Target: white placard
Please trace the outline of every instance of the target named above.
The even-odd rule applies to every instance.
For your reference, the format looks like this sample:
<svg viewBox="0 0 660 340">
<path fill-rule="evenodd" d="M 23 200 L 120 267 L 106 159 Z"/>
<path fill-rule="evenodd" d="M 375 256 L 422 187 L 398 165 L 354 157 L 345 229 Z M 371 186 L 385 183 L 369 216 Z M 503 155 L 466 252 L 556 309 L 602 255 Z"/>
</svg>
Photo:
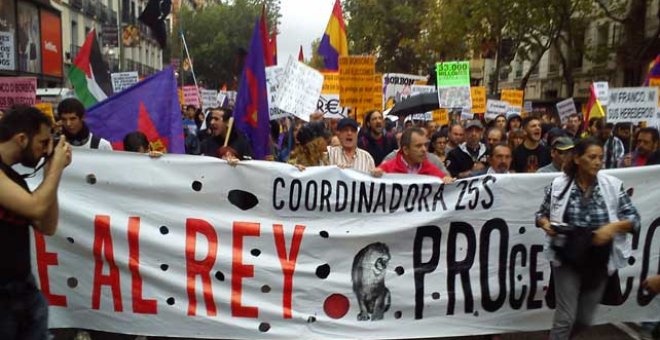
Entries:
<svg viewBox="0 0 660 340">
<path fill-rule="evenodd" d="M 594 82 L 593 84 L 596 97 L 602 106 L 607 106 L 609 102 L 609 86 L 608 82 Z"/>
<path fill-rule="evenodd" d="M 133 72 L 128 72 L 112 73 L 111 76 L 112 84 L 114 93 L 120 92 L 127 88 L 132 86 L 138 82 L 139 80 L 138 72 L 132 71 Z"/>
<path fill-rule="evenodd" d="M 276 107 L 282 111 L 293 115 L 305 121 L 309 121 L 309 117 L 316 109 L 323 84 L 324 77 L 321 73 L 290 56 L 288 61 L 277 92 L 276 99 Z"/>
<path fill-rule="evenodd" d="M 608 123 L 616 123 L 623 122 L 638 123 L 644 121 L 650 123 L 657 119 L 658 103 L 658 87 L 631 87 L 629 88 L 612 88 L 609 92 L 609 102 L 607 108 L 607 116 L 606 118 Z"/>
<path fill-rule="evenodd" d="M 339 94 L 320 94 L 317 104 L 317 111 L 323 112 L 325 118 L 335 119 L 339 119 L 348 117 L 348 108 L 342 107 L 339 104 Z"/>
<path fill-rule="evenodd" d="M 0 70 L 15 70 L 15 55 L 14 34 L 13 30 L 10 32 L 0 32 Z M 7 15 L 13 16 L 13 12 Z"/>
<path fill-rule="evenodd" d="M 218 91 L 216 90 L 200 89 L 201 98 L 202 104 L 202 109 L 205 110 L 209 108 L 214 108 L 219 106 L 218 101 Z"/>
<path fill-rule="evenodd" d="M 573 98 L 569 98 L 564 100 L 557 103 L 556 106 L 561 122 L 561 124 L 565 124 L 567 121 L 569 116 L 574 115 L 572 114 L 577 114 L 577 111 Z"/>
<path fill-rule="evenodd" d="M 497 116 L 502 115 L 506 116 L 510 109 L 510 106 L 506 101 L 488 99 L 486 105 L 485 121 L 489 121 L 494 120 Z"/>
<path fill-rule="evenodd" d="M 266 78 L 268 98 L 269 110 L 269 119 L 272 120 L 278 119 L 282 117 L 288 116 L 288 114 L 282 111 L 276 107 L 276 98 L 285 70 L 283 66 L 274 65 L 266 67 Z"/>
</svg>

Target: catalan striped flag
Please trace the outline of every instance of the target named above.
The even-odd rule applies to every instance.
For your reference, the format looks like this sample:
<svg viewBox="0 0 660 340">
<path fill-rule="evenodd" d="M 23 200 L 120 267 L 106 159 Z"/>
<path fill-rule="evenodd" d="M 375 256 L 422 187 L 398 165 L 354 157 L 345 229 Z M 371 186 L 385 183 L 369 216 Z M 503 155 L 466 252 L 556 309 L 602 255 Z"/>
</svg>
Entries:
<svg viewBox="0 0 660 340">
<path fill-rule="evenodd" d="M 343 17 L 341 6 L 339 0 L 336 0 L 327 26 L 318 49 L 318 53 L 323 57 L 325 70 L 332 71 L 338 71 L 339 56 L 348 56 L 348 42 L 346 28 Z"/>
</svg>

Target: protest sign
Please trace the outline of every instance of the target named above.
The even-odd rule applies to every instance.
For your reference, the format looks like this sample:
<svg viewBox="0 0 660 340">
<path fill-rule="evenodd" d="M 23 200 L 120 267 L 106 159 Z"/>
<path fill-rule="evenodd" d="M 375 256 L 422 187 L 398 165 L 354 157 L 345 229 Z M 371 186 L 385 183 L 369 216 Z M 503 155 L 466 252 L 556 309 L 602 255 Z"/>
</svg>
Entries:
<svg viewBox="0 0 660 340">
<path fill-rule="evenodd" d="M 651 77 L 649 80 L 649 86 L 658 88 L 659 93 L 658 104 L 658 111 L 659 109 L 658 118 L 658 122 L 656 123 L 660 124 L 660 77 Z"/>
<path fill-rule="evenodd" d="M 34 107 L 38 109 L 49 117 L 51 118 L 52 122 L 54 122 L 54 115 L 53 104 L 48 102 L 40 102 L 42 103 L 38 103 L 34 104 Z"/>
<path fill-rule="evenodd" d="M 178 89 L 177 87 L 177 92 L 179 100 L 180 105 L 184 105 L 184 98 L 183 89 L 179 87 Z"/>
<path fill-rule="evenodd" d="M 460 120 L 464 121 L 466 120 L 470 120 L 474 119 L 474 115 L 470 108 L 463 107 L 461 110 Z"/>
<path fill-rule="evenodd" d="M 14 35 L 10 32 L 0 32 L 0 70 L 15 70 L 15 54 Z"/>
<path fill-rule="evenodd" d="M 321 72 L 324 77 L 324 81 L 323 86 L 321 92 L 323 94 L 334 94 L 339 95 L 340 88 L 340 84 L 339 73 L 335 72 Z"/>
<path fill-rule="evenodd" d="M 506 116 L 510 109 L 510 107 L 508 103 L 504 101 L 494 100 L 488 99 L 486 105 L 487 109 L 484 117 L 486 121 L 490 121 L 495 120 L 497 116 L 502 115 Z"/>
<path fill-rule="evenodd" d="M 315 111 L 324 81 L 322 74 L 314 69 L 296 60 L 290 56 L 283 73 L 275 101 L 275 106 L 284 113 L 292 114 L 305 121 L 309 121 L 309 117 Z"/>
<path fill-rule="evenodd" d="M 374 104 L 374 109 L 383 110 L 382 104 L 383 102 L 383 74 L 377 72 L 374 76 L 373 100 Z"/>
<path fill-rule="evenodd" d="M 523 108 L 524 112 L 529 113 L 533 112 L 533 106 L 532 101 L 524 101 L 524 103 Z"/>
<path fill-rule="evenodd" d="M 439 107 L 444 108 L 469 108 L 472 106 L 470 90 L 469 61 L 462 61 L 460 62 L 445 62 L 436 64 L 436 72 L 439 103 Z"/>
<path fill-rule="evenodd" d="M 75 160 L 63 174 L 59 191 L 60 219 L 57 233 L 50 237 L 33 233 L 33 272 L 49 304 L 49 323 L 52 328 L 82 328 L 139 335 L 213 339 L 221 328 L 223 338 L 246 339 L 428 338 L 499 333 L 548 329 L 552 323 L 554 296 L 550 291 L 551 268 L 544 254 L 545 233 L 534 226 L 534 215 L 543 199 L 544 188 L 557 174 L 480 176 L 445 185 L 439 178 L 405 174 L 374 177 L 333 167 L 309 167 L 302 173 L 290 165 L 252 160 L 236 168 L 217 158 L 167 154 L 157 162 L 135 153 L 96 153 L 92 150 L 75 149 Z M 660 233 L 657 229 L 660 167 L 639 167 L 605 171 L 623 180 L 641 217 L 641 226 L 635 233 L 629 265 L 618 271 L 620 303 L 598 309 L 594 323 L 653 320 L 660 312 L 656 297 L 639 286 L 648 275 L 658 275 Z M 374 309 L 365 292 L 372 292 L 384 302 Z M 31 187 L 36 189 L 40 176 L 28 180 Z M 115 171 L 118 163 L 132 171 Z"/>
<path fill-rule="evenodd" d="M 392 73 L 384 74 L 381 80 L 382 102 L 383 108 L 386 109 L 392 108 L 395 104 L 409 97 L 412 93 L 412 87 L 425 85 L 427 81 L 425 77 L 416 75 Z"/>
<path fill-rule="evenodd" d="M 225 106 L 225 102 L 227 98 L 227 94 L 226 91 L 219 91 L 216 97 L 216 101 L 218 105 L 218 106 L 223 107 Z"/>
<path fill-rule="evenodd" d="M 187 106 L 187 105 L 191 105 L 197 107 L 195 108 L 200 108 L 200 102 L 199 93 L 197 87 L 193 85 L 189 85 L 187 86 L 183 86 L 183 98 L 184 96 L 183 104 Z"/>
<path fill-rule="evenodd" d="M 522 108 L 523 104 L 524 92 L 523 90 L 509 89 L 503 89 L 501 92 L 501 96 L 500 100 L 507 102 L 512 107 L 517 107 Z"/>
<path fill-rule="evenodd" d="M 134 85 L 139 81 L 138 72 L 133 71 L 131 72 L 111 73 L 112 85 L 114 93 L 120 92 L 129 87 Z"/>
<path fill-rule="evenodd" d="M 612 88 L 609 92 L 609 100 L 606 118 L 608 123 L 630 122 L 635 124 L 644 121 L 650 122 L 656 120 L 658 108 L 658 88 L 654 87 L 631 87 L 627 88 Z"/>
<path fill-rule="evenodd" d="M 335 119 L 339 119 L 348 117 L 348 108 L 341 107 L 339 104 L 339 94 L 320 94 L 317 104 L 317 111 L 323 112 L 325 118 Z"/>
<path fill-rule="evenodd" d="M 577 111 L 573 98 L 569 98 L 564 100 L 557 103 L 556 106 L 561 122 L 561 124 L 565 124 L 568 120 L 568 117 L 574 114 L 577 114 Z"/>
<path fill-rule="evenodd" d="M 276 107 L 276 100 L 277 94 L 284 72 L 284 66 L 275 65 L 266 67 L 266 78 L 268 98 L 269 112 L 270 121 L 276 119 L 289 115 L 287 113 L 283 112 Z"/>
<path fill-rule="evenodd" d="M 202 110 L 205 110 L 209 108 L 214 108 L 219 106 L 217 98 L 218 96 L 218 90 L 200 89 L 201 98 L 202 106 Z"/>
<path fill-rule="evenodd" d="M 472 112 L 476 113 L 480 113 L 482 114 L 486 112 L 486 88 L 482 86 L 477 87 L 471 87 Z"/>
<path fill-rule="evenodd" d="M 381 103 L 373 103 L 373 92 L 375 72 L 375 56 L 339 56 L 340 98 L 340 104 L 345 107 L 349 107 L 361 112 L 379 107 Z"/>
<path fill-rule="evenodd" d="M 33 77 L 0 77 L 0 109 L 7 109 L 14 105 L 24 105 L 31 106 L 36 103 L 36 98 L 37 80 Z"/>
<path fill-rule="evenodd" d="M 432 113 L 434 122 L 439 126 L 448 125 L 449 123 L 449 119 L 448 110 L 446 109 L 439 109 L 432 111 Z"/>
<path fill-rule="evenodd" d="M 609 87 L 608 82 L 594 82 L 593 85 L 596 97 L 602 106 L 607 106 L 609 101 Z"/>
</svg>

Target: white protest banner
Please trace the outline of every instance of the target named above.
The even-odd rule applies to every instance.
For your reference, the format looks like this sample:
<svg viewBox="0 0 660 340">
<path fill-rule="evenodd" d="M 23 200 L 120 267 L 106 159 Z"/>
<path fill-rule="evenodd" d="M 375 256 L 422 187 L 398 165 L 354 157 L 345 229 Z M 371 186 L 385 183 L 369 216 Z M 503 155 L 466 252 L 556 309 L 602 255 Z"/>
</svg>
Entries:
<svg viewBox="0 0 660 340">
<path fill-rule="evenodd" d="M 14 33 L 12 29 L 12 32 L 0 32 L 0 70 L 16 70 L 15 61 L 16 53 L 15 49 L 14 40 Z"/>
<path fill-rule="evenodd" d="M 127 88 L 132 86 L 139 82 L 138 72 L 134 71 L 130 72 L 111 73 L 111 78 L 113 90 L 116 93 L 120 92 Z"/>
<path fill-rule="evenodd" d="M 323 112 L 325 118 L 335 119 L 339 119 L 348 117 L 348 108 L 342 107 L 339 104 L 339 94 L 320 94 L 317 104 L 317 111 Z"/>
<path fill-rule="evenodd" d="M 530 174 L 481 176 L 446 185 L 437 177 L 387 174 L 380 178 L 332 167 L 309 167 L 303 172 L 288 164 L 250 160 L 233 167 L 216 158 L 167 154 L 156 160 L 140 153 L 97 153 L 93 150 L 75 149 L 71 165 L 64 171 L 59 189 L 60 218 L 57 233 L 50 238 L 35 233 L 33 272 L 50 305 L 50 328 L 71 327 L 141 335 L 193 338 L 272 339 L 387 339 L 469 335 L 549 329 L 552 322 L 554 295 L 550 293 L 551 268 L 543 253 L 546 242 L 544 232 L 534 226 L 534 215 L 543 200 L 544 189 L 557 174 Z M 646 276 L 659 274 L 660 248 L 659 167 L 649 166 L 606 171 L 622 180 L 640 214 L 641 227 L 633 241 L 629 266 L 619 270 L 621 301 L 618 305 L 599 308 L 595 323 L 655 320 L 660 312 L 660 301 L 639 286 Z M 28 180 L 33 189 L 40 183 L 39 175 Z M 119 163 L 132 171 L 116 171 Z M 380 302 L 376 305 L 368 294 Z"/>
<path fill-rule="evenodd" d="M 444 108 L 472 108 L 470 81 L 470 65 L 469 61 L 458 61 L 456 62 L 442 62 L 436 64 L 436 74 L 439 103 L 439 107 Z"/>
<path fill-rule="evenodd" d="M 216 97 L 216 100 L 218 104 L 218 106 L 223 107 L 225 106 L 225 100 L 226 100 L 228 96 L 226 91 L 219 91 Z"/>
<path fill-rule="evenodd" d="M 278 109 L 286 113 L 292 114 L 305 121 L 309 121 L 309 117 L 316 109 L 323 84 L 323 75 L 314 69 L 296 60 L 290 55 L 280 83 L 275 102 Z"/>
<path fill-rule="evenodd" d="M 0 109 L 7 109 L 14 105 L 24 105 L 31 106 L 36 103 L 36 99 L 37 81 L 35 77 L 0 77 Z"/>
<path fill-rule="evenodd" d="M 568 117 L 574 114 L 577 114 L 577 111 L 573 98 L 569 98 L 564 100 L 557 103 L 556 106 L 561 122 L 561 124 L 565 124 L 568 120 Z"/>
<path fill-rule="evenodd" d="M 609 101 L 609 86 L 608 82 L 594 82 L 593 85 L 597 100 L 601 102 L 599 103 L 604 107 L 608 105 Z"/>
<path fill-rule="evenodd" d="M 209 108 L 214 108 L 219 106 L 217 98 L 218 98 L 218 90 L 200 89 L 201 98 L 202 106 L 202 110 L 205 110 Z"/>
<path fill-rule="evenodd" d="M 636 124 L 643 121 L 651 122 L 655 120 L 658 107 L 658 87 L 631 87 L 629 88 L 611 88 L 609 92 L 609 102 L 607 108 L 607 113 L 606 118 L 608 123 L 630 122 Z"/>
<path fill-rule="evenodd" d="M 183 101 L 183 105 L 191 105 L 197 107 L 195 108 L 200 108 L 200 102 L 199 93 L 197 87 L 193 85 L 182 86 L 184 100 Z"/>
<path fill-rule="evenodd" d="M 510 109 L 510 105 L 504 101 L 488 99 L 486 105 L 485 121 L 489 121 L 494 120 L 497 116 L 502 115 L 506 116 Z"/>
<path fill-rule="evenodd" d="M 413 75 L 407 74 L 389 73 L 383 75 L 382 79 L 383 107 L 386 109 L 393 107 L 397 103 L 409 97 L 413 93 L 412 88 L 414 86 L 425 85 L 427 82 L 427 78 L 423 76 Z"/>
<path fill-rule="evenodd" d="M 284 74 L 284 66 L 275 65 L 266 67 L 266 78 L 269 110 L 269 114 L 270 120 L 274 120 L 288 115 L 287 113 L 283 112 L 276 107 L 276 99 L 278 90 Z"/>
</svg>

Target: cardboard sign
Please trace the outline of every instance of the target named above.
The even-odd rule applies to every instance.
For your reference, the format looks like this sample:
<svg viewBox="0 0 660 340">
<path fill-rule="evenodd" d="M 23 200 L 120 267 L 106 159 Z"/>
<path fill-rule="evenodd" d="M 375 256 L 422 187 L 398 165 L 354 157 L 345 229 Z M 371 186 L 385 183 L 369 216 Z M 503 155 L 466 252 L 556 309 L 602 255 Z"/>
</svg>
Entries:
<svg viewBox="0 0 660 340">
<path fill-rule="evenodd" d="M 577 111 L 573 98 L 568 98 L 568 99 L 561 101 L 556 104 L 556 106 L 561 122 L 561 124 L 565 124 L 567 121 L 569 116 L 574 115 L 572 114 L 577 114 Z"/>
<path fill-rule="evenodd" d="M 373 89 L 374 85 L 375 69 L 375 64 L 376 58 L 373 56 L 339 56 L 340 98 L 340 104 L 346 107 L 350 107 L 363 112 L 378 107 L 381 103 L 374 103 Z"/>
<path fill-rule="evenodd" d="M 432 111 L 432 113 L 434 122 L 439 125 L 438 126 L 448 125 L 449 123 L 449 119 L 448 110 L 446 109 L 439 109 Z"/>
<path fill-rule="evenodd" d="M 22 105 L 33 106 L 36 102 L 37 79 L 33 77 L 0 77 L 0 109 L 6 109 L 17 104 Z"/>
<path fill-rule="evenodd" d="M 189 86 L 183 86 L 183 98 L 184 96 L 183 104 L 187 106 L 188 105 L 192 105 L 199 109 L 200 105 L 200 100 L 198 90 L 196 86 L 192 85 L 187 85 Z"/>
<path fill-rule="evenodd" d="M 342 107 L 339 104 L 339 94 L 324 94 L 322 93 L 319 97 L 317 105 L 317 111 L 323 112 L 325 118 L 335 119 L 339 119 L 348 117 L 348 108 Z"/>
<path fill-rule="evenodd" d="M 484 119 L 485 118 L 486 121 L 490 121 L 494 120 L 497 116 L 502 115 L 506 116 L 510 109 L 510 105 L 505 101 L 493 100 L 489 99 L 486 104 L 487 108 Z"/>
<path fill-rule="evenodd" d="M 501 92 L 501 96 L 500 100 L 507 102 L 510 106 L 514 107 L 518 107 L 522 108 L 523 105 L 524 91 L 520 90 L 512 89 L 503 89 Z"/>
<path fill-rule="evenodd" d="M 138 83 L 139 79 L 137 70 L 130 72 L 112 73 L 111 76 L 112 84 L 114 93 L 120 92 L 127 88 L 132 86 L 137 83 Z"/>
<path fill-rule="evenodd" d="M 658 93 L 659 89 L 656 87 L 631 87 L 627 88 L 616 88 L 610 89 L 609 101 L 607 109 L 607 122 L 616 123 L 623 122 L 638 123 L 644 121 L 655 121 L 657 117 L 658 105 Z"/>
<path fill-rule="evenodd" d="M 202 104 L 202 110 L 205 110 L 209 108 L 214 108 L 219 106 L 217 99 L 218 95 L 218 91 L 216 90 L 200 89 L 201 98 Z"/>
<path fill-rule="evenodd" d="M 426 77 L 416 75 L 393 73 L 383 74 L 381 81 L 382 93 L 382 104 L 384 109 L 392 108 L 395 104 L 411 96 L 413 92 L 412 89 L 415 86 L 421 86 L 426 84 Z M 432 91 L 436 91 L 434 87 Z"/>
<path fill-rule="evenodd" d="M 284 73 L 284 66 L 275 65 L 266 67 L 266 78 L 269 110 L 269 114 L 270 120 L 274 120 L 288 115 L 287 113 L 283 112 L 276 107 L 276 99 L 277 95 Z"/>
<path fill-rule="evenodd" d="M 475 113 L 486 113 L 486 105 L 487 100 L 486 95 L 486 88 L 482 86 L 477 87 L 471 87 L 472 111 Z"/>
<path fill-rule="evenodd" d="M 377 73 L 374 77 L 373 100 L 375 109 L 381 110 L 383 109 L 382 105 L 383 101 L 383 94 L 382 89 L 383 85 L 382 81 L 383 77 L 383 74 Z"/>
<path fill-rule="evenodd" d="M 321 72 L 324 77 L 324 81 L 323 86 L 321 92 L 323 94 L 334 94 L 339 95 L 340 87 L 340 80 L 338 72 Z"/>
<path fill-rule="evenodd" d="M 603 106 L 607 106 L 609 101 L 609 87 L 608 82 L 594 82 L 593 85 L 595 94 L 597 99 L 600 103 Z"/>
<path fill-rule="evenodd" d="M 275 107 L 288 114 L 292 114 L 305 121 L 309 121 L 309 117 L 316 109 L 323 84 L 324 79 L 321 73 L 290 56 L 280 82 L 275 101 Z"/>
</svg>

